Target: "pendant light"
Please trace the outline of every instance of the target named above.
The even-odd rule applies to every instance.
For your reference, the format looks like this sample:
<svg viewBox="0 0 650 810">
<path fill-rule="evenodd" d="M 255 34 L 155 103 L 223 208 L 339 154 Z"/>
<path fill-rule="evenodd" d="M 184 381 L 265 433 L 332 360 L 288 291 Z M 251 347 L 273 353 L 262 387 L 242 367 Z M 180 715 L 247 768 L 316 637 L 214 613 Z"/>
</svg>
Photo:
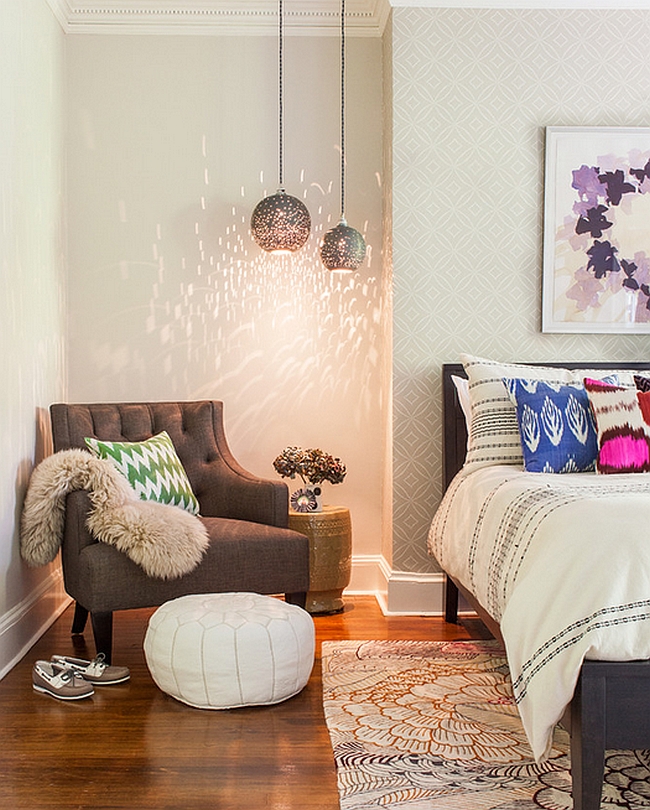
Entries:
<svg viewBox="0 0 650 810">
<path fill-rule="evenodd" d="M 325 234 L 320 251 L 321 258 L 326 268 L 332 271 L 349 272 L 357 269 L 365 258 L 366 248 L 363 236 L 356 230 L 348 225 L 345 218 L 345 0 L 341 0 L 341 190 L 341 214 L 339 223 Z"/>
<path fill-rule="evenodd" d="M 297 198 L 287 194 L 283 186 L 283 152 L 284 148 L 283 133 L 283 0 L 279 0 L 279 187 L 276 193 L 261 200 L 254 209 L 251 219 L 251 231 L 254 241 L 265 251 L 275 253 L 292 253 L 301 248 L 309 237 L 311 226 L 311 218 L 306 206 Z"/>
</svg>

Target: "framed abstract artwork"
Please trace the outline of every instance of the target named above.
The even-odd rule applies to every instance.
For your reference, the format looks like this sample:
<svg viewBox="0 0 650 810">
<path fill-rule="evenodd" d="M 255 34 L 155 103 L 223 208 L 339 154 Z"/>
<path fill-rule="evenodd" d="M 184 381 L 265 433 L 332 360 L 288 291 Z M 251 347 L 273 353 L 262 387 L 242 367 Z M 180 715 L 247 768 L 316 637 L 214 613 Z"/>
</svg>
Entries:
<svg viewBox="0 0 650 810">
<path fill-rule="evenodd" d="M 650 333 L 650 128 L 546 127 L 546 150 L 542 310 L 542 331 L 561 333 Z"/>
</svg>

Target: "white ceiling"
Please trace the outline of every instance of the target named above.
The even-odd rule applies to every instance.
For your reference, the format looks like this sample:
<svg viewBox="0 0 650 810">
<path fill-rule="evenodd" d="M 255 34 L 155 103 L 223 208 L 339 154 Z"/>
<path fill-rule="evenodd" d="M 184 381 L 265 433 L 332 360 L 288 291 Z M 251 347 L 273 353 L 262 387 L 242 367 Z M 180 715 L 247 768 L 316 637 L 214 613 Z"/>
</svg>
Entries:
<svg viewBox="0 0 650 810">
<path fill-rule="evenodd" d="M 172 33 L 239 35 L 272 35 L 277 33 L 278 0 L 47 0 L 66 33 Z M 346 32 L 352 36 L 381 36 L 391 7 L 502 8 L 559 8 L 618 9 L 631 8 L 650 9 L 650 0 L 346 0 Z M 289 35 L 338 35 L 340 31 L 340 0 L 284 0 L 285 33 Z"/>
</svg>

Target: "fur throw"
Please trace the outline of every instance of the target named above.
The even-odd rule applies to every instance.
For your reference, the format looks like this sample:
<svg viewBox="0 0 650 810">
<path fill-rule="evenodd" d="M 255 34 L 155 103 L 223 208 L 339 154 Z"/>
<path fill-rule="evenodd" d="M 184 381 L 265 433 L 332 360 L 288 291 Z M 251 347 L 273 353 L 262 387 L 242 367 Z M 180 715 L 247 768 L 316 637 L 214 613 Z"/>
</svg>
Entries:
<svg viewBox="0 0 650 810">
<path fill-rule="evenodd" d="M 143 568 L 148 576 L 163 579 L 174 579 L 190 572 L 199 564 L 208 545 L 207 531 L 199 519 L 179 507 L 140 499 L 127 480 L 110 462 L 93 456 L 84 450 L 73 449 L 58 452 L 44 459 L 33 471 L 24 502 L 20 530 L 20 548 L 22 557 L 29 566 L 45 565 L 55 559 L 63 537 L 66 495 L 74 490 L 87 490 L 92 504 L 87 523 L 89 531 L 99 540 L 114 546 Z"/>
</svg>

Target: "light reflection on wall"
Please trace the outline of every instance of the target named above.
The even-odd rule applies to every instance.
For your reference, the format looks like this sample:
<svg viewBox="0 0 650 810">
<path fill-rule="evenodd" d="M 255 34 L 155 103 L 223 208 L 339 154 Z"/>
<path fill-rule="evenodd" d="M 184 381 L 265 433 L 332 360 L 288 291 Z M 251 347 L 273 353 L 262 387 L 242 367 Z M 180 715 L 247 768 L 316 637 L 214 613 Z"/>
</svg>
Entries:
<svg viewBox="0 0 650 810">
<path fill-rule="evenodd" d="M 251 240 L 248 229 L 249 203 L 231 207 L 229 220 L 213 230 L 209 201 L 202 198 L 201 209 L 207 213 L 191 225 L 191 239 L 182 239 L 185 251 L 178 268 L 167 268 L 167 238 L 163 228 L 157 226 L 151 255 L 158 268 L 146 315 L 145 332 L 159 343 L 159 362 L 169 394 L 182 398 L 220 398 L 227 402 L 228 433 L 247 446 L 269 430 L 269 423 L 292 423 L 292 442 L 326 441 L 328 433 L 344 426 L 358 430 L 367 424 L 371 410 L 377 406 L 380 346 L 380 286 L 372 268 L 371 254 L 357 274 L 333 275 L 322 266 L 318 251 L 323 231 L 330 227 L 329 220 L 317 225 L 305 248 L 289 257 L 262 253 Z M 322 426 L 313 438 L 312 421 L 316 417 Z M 320 188 L 311 193 L 322 195 Z"/>
</svg>

